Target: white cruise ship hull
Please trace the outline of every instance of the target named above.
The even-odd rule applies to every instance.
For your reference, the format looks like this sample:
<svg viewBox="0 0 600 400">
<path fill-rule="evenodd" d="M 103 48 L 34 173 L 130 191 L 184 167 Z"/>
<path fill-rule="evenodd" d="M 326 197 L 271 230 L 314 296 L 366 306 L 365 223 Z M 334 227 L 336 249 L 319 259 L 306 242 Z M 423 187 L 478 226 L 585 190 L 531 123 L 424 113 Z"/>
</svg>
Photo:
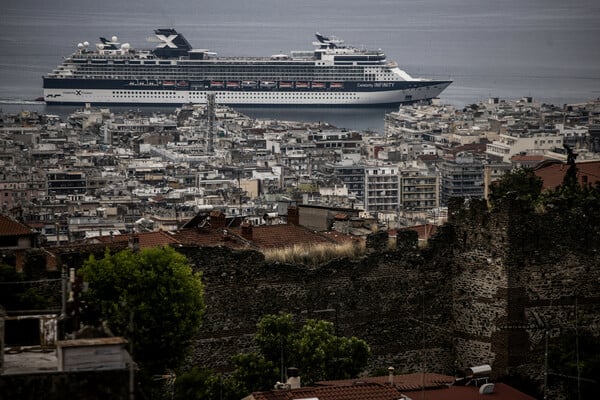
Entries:
<svg viewBox="0 0 600 400">
<path fill-rule="evenodd" d="M 371 106 L 408 103 L 426 101 L 437 97 L 451 82 L 439 81 L 432 85 L 420 87 L 394 90 L 363 92 L 342 92 L 304 91 L 300 92 L 290 91 L 222 91 L 158 90 L 119 90 L 97 89 L 44 89 L 44 98 L 47 104 L 120 104 L 127 105 L 131 104 L 150 105 L 178 105 L 190 103 L 197 103 L 202 104 L 206 102 L 207 94 L 215 93 L 215 101 L 220 104 L 229 105 L 249 105 L 282 106 L 288 105 L 329 106 Z"/>
</svg>

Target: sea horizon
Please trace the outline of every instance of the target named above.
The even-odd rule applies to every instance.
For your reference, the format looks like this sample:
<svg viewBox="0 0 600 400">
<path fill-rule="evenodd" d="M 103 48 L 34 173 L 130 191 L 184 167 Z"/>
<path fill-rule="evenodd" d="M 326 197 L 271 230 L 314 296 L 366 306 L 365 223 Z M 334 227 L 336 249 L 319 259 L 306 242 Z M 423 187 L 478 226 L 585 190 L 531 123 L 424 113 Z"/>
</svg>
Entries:
<svg viewBox="0 0 600 400">
<path fill-rule="evenodd" d="M 137 49 L 155 46 L 146 41 L 157 27 L 174 27 L 196 48 L 207 48 L 224 56 L 266 56 L 311 48 L 315 32 L 340 36 L 348 44 L 384 50 L 388 59 L 414 77 L 450 80 L 454 81 L 439 97 L 442 103 L 460 107 L 497 97 L 508 100 L 531 97 L 541 102 L 559 105 L 589 101 L 600 97 L 600 54 L 597 43 L 600 32 L 600 4 L 593 0 L 574 0 L 568 3 L 557 0 L 504 0 L 486 4 L 471 0 L 419 0 L 376 0 L 370 1 L 344 0 L 290 2 L 275 0 L 202 2 L 182 0 L 167 3 L 157 0 L 142 0 L 133 4 L 107 0 L 100 3 L 89 0 L 63 0 L 59 3 L 36 0 L 6 0 L 0 7 L 0 108 L 9 109 L 8 104 L 34 100 L 42 95 L 42 76 L 52 70 L 82 42 L 97 43 L 100 36 L 110 37 L 114 34 Z M 276 107 L 256 109 L 255 114 L 273 118 L 296 114 L 300 120 L 315 118 L 351 129 L 381 129 L 387 108 L 345 112 L 341 109 L 323 107 L 316 110 L 302 108 L 293 110 Z"/>
</svg>

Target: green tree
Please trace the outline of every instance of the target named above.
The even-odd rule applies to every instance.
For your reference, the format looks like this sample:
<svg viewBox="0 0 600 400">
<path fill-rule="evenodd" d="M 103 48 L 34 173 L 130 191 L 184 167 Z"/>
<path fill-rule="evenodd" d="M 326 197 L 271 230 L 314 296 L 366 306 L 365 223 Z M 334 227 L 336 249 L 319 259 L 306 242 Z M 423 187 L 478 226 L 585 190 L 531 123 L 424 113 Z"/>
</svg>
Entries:
<svg viewBox="0 0 600 400">
<path fill-rule="evenodd" d="M 223 389 L 221 379 L 222 377 L 209 369 L 200 369 L 195 367 L 190 370 L 178 374 L 175 384 L 174 398 L 178 400 L 220 400 L 224 397 L 222 395 Z"/>
<path fill-rule="evenodd" d="M 294 325 L 293 319 L 291 314 L 282 314 L 276 315 L 266 315 L 261 318 L 257 325 L 257 332 L 255 336 L 255 340 L 265 358 L 275 362 L 279 367 L 281 364 L 286 365 L 287 357 L 291 352 L 291 344 L 293 340 L 296 329 Z"/>
<path fill-rule="evenodd" d="M 295 325 L 291 314 L 280 314 L 278 315 L 267 315 L 262 318 L 257 325 L 257 332 L 255 340 L 264 358 L 278 368 L 278 373 L 273 377 L 282 376 L 281 367 L 295 367 L 299 368 L 303 384 L 311 384 L 319 380 L 353 378 L 366 366 L 370 353 L 369 345 L 364 341 L 354 337 L 350 338 L 336 335 L 334 326 L 331 322 L 322 320 L 307 320 L 303 326 L 299 327 Z M 256 387 L 248 387 L 252 390 L 263 390 Z M 274 383 L 271 379 L 270 386 Z"/>
<path fill-rule="evenodd" d="M 542 190 L 543 182 L 541 178 L 536 175 L 532 169 L 526 168 L 520 168 L 505 174 L 499 180 L 492 183 L 489 188 L 489 197 L 491 202 L 494 203 L 506 196 L 512 196 L 519 199 L 535 202 L 540 195 Z"/>
<path fill-rule="evenodd" d="M 89 283 L 89 289 L 85 296 L 85 301 L 97 308 L 115 334 L 124 336 L 133 343 L 133 357 L 141 367 L 142 373 L 151 374 L 164 372 L 166 368 L 177 367 L 186 354 L 192 338 L 198 331 L 204 309 L 203 294 L 203 287 L 200 274 L 193 272 L 185 257 L 169 247 L 143 249 L 140 253 L 127 250 L 114 254 L 105 253 L 104 258 L 97 260 L 92 256 L 85 262 L 81 272 L 85 281 Z"/>
<path fill-rule="evenodd" d="M 263 391 L 271 389 L 277 380 L 279 371 L 274 362 L 268 360 L 261 354 L 255 352 L 251 353 L 239 354 L 233 357 L 233 361 L 236 368 L 231 376 L 226 383 L 228 393 L 232 394 L 231 398 L 239 399 L 244 397 L 254 391 Z"/>
<path fill-rule="evenodd" d="M 296 336 L 293 345 L 293 351 L 291 361 L 295 361 L 301 372 L 303 382 L 312 383 L 319 380 L 334 379 L 345 379 L 356 377 L 367 363 L 370 355 L 370 350 L 366 342 L 355 337 L 349 338 L 335 335 L 334 326 L 331 322 L 322 320 L 308 320 Z"/>
</svg>

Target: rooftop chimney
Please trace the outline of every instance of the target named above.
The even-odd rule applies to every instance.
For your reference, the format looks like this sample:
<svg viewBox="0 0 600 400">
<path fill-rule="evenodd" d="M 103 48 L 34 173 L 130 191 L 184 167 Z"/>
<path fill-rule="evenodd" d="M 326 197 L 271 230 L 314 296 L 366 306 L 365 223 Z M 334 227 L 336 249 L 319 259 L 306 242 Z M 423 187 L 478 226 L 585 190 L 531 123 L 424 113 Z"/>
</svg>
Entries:
<svg viewBox="0 0 600 400">
<path fill-rule="evenodd" d="M 287 224 L 290 225 L 299 225 L 299 211 L 297 206 L 288 206 L 287 213 Z"/>
<path fill-rule="evenodd" d="M 219 228 L 224 228 L 226 225 L 226 218 L 225 214 L 217 210 L 214 210 L 209 213 L 210 219 L 210 225 L 212 229 Z"/>
<path fill-rule="evenodd" d="M 388 381 L 389 385 L 393 386 L 394 384 L 394 367 L 390 366 L 389 368 L 388 366 Z"/>
<path fill-rule="evenodd" d="M 252 224 L 246 221 L 241 224 L 241 235 L 244 239 L 251 240 L 252 240 L 252 230 L 253 232 Z"/>
<path fill-rule="evenodd" d="M 138 252 L 140 249 L 139 237 L 135 236 L 133 236 L 129 238 L 129 242 L 128 245 L 130 249 L 134 252 Z"/>
<path fill-rule="evenodd" d="M 288 378 L 286 383 L 290 385 L 290 389 L 296 389 L 301 387 L 301 380 L 300 378 L 298 369 L 294 367 L 288 367 L 287 372 Z"/>
</svg>

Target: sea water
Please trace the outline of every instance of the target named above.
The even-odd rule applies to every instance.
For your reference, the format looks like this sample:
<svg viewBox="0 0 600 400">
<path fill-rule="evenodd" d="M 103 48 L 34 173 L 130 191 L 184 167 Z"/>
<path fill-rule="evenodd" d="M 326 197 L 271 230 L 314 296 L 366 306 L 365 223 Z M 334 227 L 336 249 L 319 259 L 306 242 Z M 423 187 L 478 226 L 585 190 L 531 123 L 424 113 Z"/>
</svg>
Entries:
<svg viewBox="0 0 600 400">
<path fill-rule="evenodd" d="M 440 95 L 441 101 L 460 107 L 492 97 L 510 99 L 531 96 L 538 100 L 559 105 L 585 101 L 600 97 L 600 3 L 596 0 L 501 0 L 491 1 L 469 0 L 214 0 L 139 0 L 134 2 L 85 0 L 3 0 L 0 9 L 0 109 L 36 109 L 48 113 L 65 112 L 71 108 L 15 104 L 19 100 L 32 100 L 42 95 L 42 77 L 75 50 L 77 43 L 85 41 L 96 44 L 99 36 L 115 36 L 137 48 L 147 48 L 155 45 L 146 41 L 157 27 L 172 27 L 183 33 L 194 48 L 207 48 L 224 56 L 265 56 L 313 48 L 314 32 L 338 36 L 354 46 L 383 49 L 390 61 L 396 61 L 403 70 L 416 77 L 454 80 L 453 84 Z M 250 108 L 240 110 L 254 117 L 325 121 L 341 127 L 382 131 L 386 108 L 366 109 L 292 108 Z"/>
</svg>

